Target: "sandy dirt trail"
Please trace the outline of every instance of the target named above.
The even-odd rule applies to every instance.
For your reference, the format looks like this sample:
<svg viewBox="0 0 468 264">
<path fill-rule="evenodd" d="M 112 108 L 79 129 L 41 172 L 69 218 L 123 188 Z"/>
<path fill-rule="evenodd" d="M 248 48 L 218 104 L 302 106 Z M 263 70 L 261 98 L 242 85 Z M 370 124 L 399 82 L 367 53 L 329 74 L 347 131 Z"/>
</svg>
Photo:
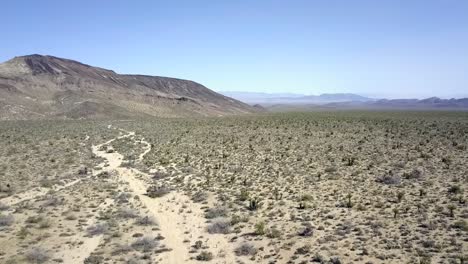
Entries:
<svg viewBox="0 0 468 264">
<path fill-rule="evenodd" d="M 27 191 L 20 193 L 16 194 L 12 196 L 0 199 L 0 203 L 10 206 L 17 204 L 24 201 L 32 200 L 45 195 L 50 191 L 59 191 L 63 189 L 68 188 L 82 181 L 87 179 L 100 173 L 100 170 L 92 173 L 85 177 L 80 178 L 64 184 L 62 185 L 55 185 L 50 188 L 37 187 Z M 115 140 L 133 136 L 136 134 L 133 132 L 129 132 L 122 130 L 121 131 L 127 132 L 127 134 L 114 138 L 106 142 L 96 146 L 92 147 L 93 153 L 99 153 L 98 150 L 101 146 L 109 145 Z M 145 150 L 140 156 L 140 161 L 151 149 L 151 145 L 145 141 L 144 143 L 146 146 Z M 89 140 L 89 136 L 86 136 L 85 140 Z M 112 164 L 117 167 L 121 164 Z M 103 168 L 104 163 L 99 165 Z M 111 126 L 108 127 L 111 128 Z"/>
<path fill-rule="evenodd" d="M 83 237 L 82 234 L 77 234 L 71 238 L 74 242 L 78 242 L 78 246 L 74 246 L 64 251 L 57 253 L 56 256 L 60 257 L 63 261 L 63 263 L 84 263 L 85 259 L 93 253 L 97 248 L 101 242 L 103 238 L 103 234 L 97 235 L 90 237 Z M 96 211 L 98 212 L 104 210 L 108 207 L 112 205 L 114 201 L 111 199 L 106 199 L 103 203 L 99 205 Z M 86 227 L 88 227 L 97 223 L 95 218 L 89 218 L 87 222 Z"/>
<path fill-rule="evenodd" d="M 162 263 L 199 263 L 191 258 L 190 253 L 190 244 L 184 242 L 185 239 L 190 239 L 192 243 L 200 237 L 205 237 L 204 242 L 212 250 L 216 257 L 221 257 L 222 259 L 217 259 L 215 263 L 235 263 L 235 258 L 230 243 L 221 235 L 210 235 L 209 239 L 205 230 L 206 223 L 201 205 L 193 203 L 190 198 L 180 192 L 174 191 L 164 197 L 155 199 L 145 195 L 148 185 L 144 179 L 151 179 L 150 175 L 133 168 L 120 167 L 123 161 L 123 155 L 117 152 L 108 153 L 100 150 L 103 146 L 111 144 L 115 139 L 97 146 L 93 146 L 93 153 L 107 161 L 108 165 L 105 169 L 109 171 L 115 171 L 120 179 L 128 184 L 129 189 L 134 195 L 138 195 L 147 209 L 157 220 L 159 224 L 161 235 L 166 238 L 162 241 L 170 251 L 161 253 Z M 138 142 L 144 145 L 142 153 L 139 156 L 138 162 L 141 162 L 146 154 L 151 150 L 151 144 L 143 139 Z M 180 213 L 179 210 L 183 205 L 192 212 L 190 215 Z M 127 134 L 117 137 L 122 138 L 135 136 L 135 132 L 130 132 L 120 129 Z"/>
<path fill-rule="evenodd" d="M 124 156 L 116 152 L 110 153 L 106 153 L 106 151 L 98 151 L 101 147 L 111 143 L 116 139 L 114 139 L 97 146 L 93 146 L 93 153 L 100 157 L 105 159 L 108 163 L 106 170 L 111 171 L 116 171 L 121 180 L 128 183 L 130 189 L 135 195 L 139 195 L 142 202 L 158 221 L 161 229 L 161 235 L 165 237 L 163 242 L 172 250 L 162 254 L 162 259 L 164 263 L 186 263 L 189 259 L 188 251 L 184 249 L 186 246 L 183 242 L 184 235 L 176 225 L 176 219 L 171 219 L 169 215 L 160 213 L 156 210 L 158 201 L 149 197 L 145 196 L 147 187 L 144 182 L 136 178 L 137 173 L 144 174 L 135 169 L 120 167 Z M 150 144 L 146 142 L 147 149 L 140 156 L 140 160 L 151 149 Z M 117 138 L 131 137 L 135 135 L 134 131 L 129 133 Z"/>
</svg>

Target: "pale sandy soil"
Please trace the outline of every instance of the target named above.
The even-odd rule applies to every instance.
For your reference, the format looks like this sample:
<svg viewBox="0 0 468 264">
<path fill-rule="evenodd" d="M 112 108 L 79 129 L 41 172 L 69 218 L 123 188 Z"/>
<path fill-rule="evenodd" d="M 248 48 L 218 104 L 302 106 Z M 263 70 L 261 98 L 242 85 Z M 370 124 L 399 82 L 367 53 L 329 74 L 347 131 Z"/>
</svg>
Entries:
<svg viewBox="0 0 468 264">
<path fill-rule="evenodd" d="M 197 259 L 203 251 L 213 258 L 210 263 L 428 263 L 461 263 L 468 247 L 466 221 L 468 214 L 466 199 L 466 142 L 462 123 L 419 124 L 421 132 L 407 122 L 381 121 L 375 123 L 324 121 L 321 125 L 273 119 L 246 123 L 222 123 L 192 124 L 178 128 L 173 122 L 160 131 L 150 127 L 139 129 L 140 123 L 126 126 L 118 122 L 91 136 L 69 137 L 68 142 L 76 138 L 87 154 L 88 174 L 75 173 L 49 176 L 53 181 L 46 185 L 32 183 L 0 201 L 0 246 L 0 263 L 201 263 Z M 207 231 L 220 219 L 225 220 L 229 229 L 226 233 Z M 167 187 L 167 193 L 154 198 L 148 196 L 147 189 L 155 186 Z M 239 257 L 236 250 L 246 243 L 254 250 Z M 384 176 L 397 178 L 400 183 L 384 183 L 379 180 Z M 38 251 L 47 255 L 45 261 L 34 260 Z M 148 248 L 137 245 L 145 238 L 151 243 Z M 251 203 L 258 198 L 259 206 L 255 210 L 250 208 Z M 104 227 L 100 232 L 90 233 L 97 226 Z M 350 156 L 357 158 L 356 163 L 348 164 Z M 76 150 L 64 148 L 65 156 Z M 57 146 L 55 141 L 41 146 Z M 221 211 L 209 216 L 213 209 Z M 142 219 L 152 219 L 147 223 L 142 223 Z M 451 204 L 455 215 L 450 215 Z M 36 151 L 31 147 L 30 156 Z"/>
<path fill-rule="evenodd" d="M 162 263 L 185 263 L 196 262 L 189 257 L 190 245 L 183 241 L 187 238 L 196 238 L 206 236 L 205 225 L 206 220 L 200 205 L 191 202 L 190 198 L 180 192 L 174 191 L 162 198 L 156 199 L 145 196 L 150 176 L 136 169 L 132 169 L 120 167 L 123 160 L 123 156 L 117 152 L 108 153 L 98 150 L 103 146 L 111 143 L 115 140 L 111 140 L 101 145 L 93 147 L 93 152 L 100 157 L 104 158 L 108 164 L 106 170 L 110 171 L 114 170 L 123 181 L 127 183 L 133 195 L 138 195 L 146 208 L 159 221 L 160 230 L 166 245 L 171 250 L 163 254 L 162 259 Z M 223 260 L 217 263 L 236 263 L 235 258 L 233 254 L 233 250 L 225 237 L 221 235 L 214 235 L 205 240 L 205 244 L 211 249 L 216 249 L 218 256 L 222 256 Z M 151 145 L 143 139 L 140 140 L 145 146 L 142 153 L 139 157 L 139 161 L 143 160 L 144 155 L 151 150 Z M 178 210 L 183 203 L 186 211 L 191 211 L 190 215 L 184 214 Z M 135 135 L 133 131 L 126 134 L 119 137 L 120 138 L 131 137 Z"/>
<path fill-rule="evenodd" d="M 90 237 L 84 237 L 80 234 L 77 234 L 69 239 L 72 241 L 80 241 L 77 246 L 73 246 L 63 251 L 57 252 L 54 256 L 62 259 L 64 263 L 83 263 L 86 258 L 91 255 L 92 252 L 94 252 L 101 242 L 103 236 L 102 234 Z M 112 206 L 113 200 L 107 198 L 103 203 L 98 206 L 97 211 L 104 210 L 110 206 Z M 89 218 L 85 225 L 89 227 L 90 226 L 97 223 L 94 218 Z M 70 244 L 74 244 L 73 242 Z"/>
</svg>

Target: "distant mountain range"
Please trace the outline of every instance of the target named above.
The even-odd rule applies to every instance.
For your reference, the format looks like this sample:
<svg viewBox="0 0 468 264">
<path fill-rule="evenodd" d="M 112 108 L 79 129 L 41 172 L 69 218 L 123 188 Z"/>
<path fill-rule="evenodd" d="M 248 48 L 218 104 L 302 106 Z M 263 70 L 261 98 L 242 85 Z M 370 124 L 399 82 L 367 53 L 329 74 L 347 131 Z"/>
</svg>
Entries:
<svg viewBox="0 0 468 264">
<path fill-rule="evenodd" d="M 393 100 L 384 99 L 378 100 L 374 102 L 369 102 L 363 105 L 363 106 L 379 108 L 388 108 L 411 109 L 468 109 L 468 98 L 453 99 L 443 99 L 436 97 L 431 97 L 424 99 L 391 99 Z"/>
<path fill-rule="evenodd" d="M 257 108 L 217 93 L 196 82 L 174 78 L 139 75 L 118 74 L 111 70 L 95 67 L 71 60 L 51 56 L 29 55 L 14 58 L 0 65 L 0 120 L 21 119 L 35 119 L 68 118 L 78 119 L 87 118 L 124 118 L 147 117 L 219 116 L 258 112 Z"/>
<path fill-rule="evenodd" d="M 224 94 L 249 104 L 255 104 L 260 105 L 269 110 L 275 111 L 296 110 L 294 111 L 320 109 L 395 109 L 434 110 L 438 109 L 468 110 L 468 98 L 454 99 L 442 99 L 437 97 L 433 97 L 425 99 L 375 99 L 351 93 L 323 94 L 317 96 L 313 95 L 287 94 L 252 93 L 246 92 L 224 92 Z"/>
<path fill-rule="evenodd" d="M 319 104 L 319 105 L 331 103 L 342 102 L 348 102 L 352 101 L 359 102 L 365 102 L 374 101 L 375 99 L 370 98 L 362 96 L 356 94 L 346 93 L 327 94 L 315 95 L 308 95 L 288 93 L 264 93 L 242 92 L 220 92 L 223 94 L 249 104 L 258 104 L 266 106 L 276 104 Z"/>
</svg>

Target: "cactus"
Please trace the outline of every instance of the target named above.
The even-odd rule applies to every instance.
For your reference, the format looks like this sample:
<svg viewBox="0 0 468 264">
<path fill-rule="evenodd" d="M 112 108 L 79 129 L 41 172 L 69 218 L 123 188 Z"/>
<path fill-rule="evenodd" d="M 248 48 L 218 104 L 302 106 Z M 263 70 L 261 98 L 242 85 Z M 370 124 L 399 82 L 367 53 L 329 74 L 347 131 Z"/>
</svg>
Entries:
<svg viewBox="0 0 468 264">
<path fill-rule="evenodd" d="M 281 200 L 283 196 L 283 195 L 276 186 L 273 191 L 273 194 L 275 198 L 275 200 Z"/>
<path fill-rule="evenodd" d="M 351 208 L 352 208 L 353 205 L 351 200 L 352 196 L 352 195 L 350 192 L 347 196 L 347 200 L 346 207 Z"/>
<path fill-rule="evenodd" d="M 249 210 L 253 211 L 257 210 L 260 206 L 260 198 L 259 200 L 256 196 L 255 198 L 250 199 L 249 206 Z"/>
<path fill-rule="evenodd" d="M 399 213 L 399 209 L 397 208 L 395 208 L 392 210 L 394 214 L 394 218 L 396 219 L 397 218 Z"/>
<path fill-rule="evenodd" d="M 450 217 L 454 217 L 454 212 L 456 208 L 454 205 L 451 204 L 446 207 L 448 208 L 450 215 Z"/>
</svg>

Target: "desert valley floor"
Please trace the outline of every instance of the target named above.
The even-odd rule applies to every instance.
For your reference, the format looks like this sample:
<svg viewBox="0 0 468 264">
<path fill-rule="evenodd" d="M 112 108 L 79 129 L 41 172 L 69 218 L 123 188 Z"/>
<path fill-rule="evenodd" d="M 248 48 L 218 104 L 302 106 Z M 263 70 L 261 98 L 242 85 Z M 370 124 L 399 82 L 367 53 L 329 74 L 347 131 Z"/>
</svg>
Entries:
<svg viewBox="0 0 468 264">
<path fill-rule="evenodd" d="M 0 263 L 279 263 L 468 263 L 468 210 L 466 193 L 468 185 L 468 112 L 340 112 L 329 112 L 264 114 L 235 117 L 84 121 L 0 121 Z"/>
</svg>

